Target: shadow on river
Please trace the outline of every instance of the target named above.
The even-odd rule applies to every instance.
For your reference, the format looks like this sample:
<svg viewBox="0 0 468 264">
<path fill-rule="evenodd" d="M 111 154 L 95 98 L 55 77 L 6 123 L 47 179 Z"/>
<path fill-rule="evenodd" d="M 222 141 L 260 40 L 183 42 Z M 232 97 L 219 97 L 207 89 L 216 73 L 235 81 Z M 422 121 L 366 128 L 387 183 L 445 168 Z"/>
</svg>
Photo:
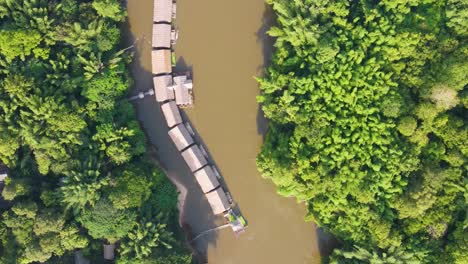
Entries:
<svg viewBox="0 0 468 264">
<path fill-rule="evenodd" d="M 254 76 L 260 76 L 272 53 L 272 40 L 266 36 L 266 32 L 274 20 L 271 11 L 262 0 L 178 0 L 176 25 L 180 28 L 180 36 L 176 48 L 178 57 L 176 71 L 193 70 L 195 102 L 195 107 L 184 112 L 183 117 L 191 122 L 193 127 L 203 139 L 197 138 L 213 157 L 226 185 L 249 223 L 248 231 L 236 239 L 230 228 L 210 233 L 195 241 L 192 246 L 199 252 L 201 263 L 230 264 L 272 264 L 321 263 L 321 255 L 327 255 L 333 246 L 329 237 L 316 229 L 315 224 L 304 222 L 305 206 L 297 203 L 294 198 L 280 198 L 271 182 L 261 178 L 256 168 L 255 161 L 268 126 L 256 98 L 259 92 Z M 186 188 L 185 204 L 182 211 L 184 225 L 192 237 L 206 230 L 223 224 L 223 218 L 214 216 L 198 184 L 167 134 L 168 129 L 158 103 L 151 96 L 135 102 L 138 118 L 154 150 L 151 155 L 158 160 L 170 178 Z M 152 89 L 151 60 L 151 42 L 153 0 L 128 0 L 128 19 L 125 35 L 127 47 L 137 40 L 135 59 L 131 66 L 131 72 L 135 81 L 131 95 Z"/>
</svg>

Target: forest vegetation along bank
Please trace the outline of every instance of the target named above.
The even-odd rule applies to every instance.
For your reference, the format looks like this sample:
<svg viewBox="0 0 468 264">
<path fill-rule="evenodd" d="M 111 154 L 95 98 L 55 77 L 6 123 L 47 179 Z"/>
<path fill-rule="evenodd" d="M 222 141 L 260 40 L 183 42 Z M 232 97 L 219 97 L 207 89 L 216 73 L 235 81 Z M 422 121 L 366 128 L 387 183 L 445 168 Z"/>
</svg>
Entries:
<svg viewBox="0 0 468 264">
<path fill-rule="evenodd" d="M 117 48 L 121 38 L 120 26 L 127 16 L 119 0 L 78 1 L 74 0 L 55 1 L 39 0 L 0 0 L 0 160 L 11 169 L 1 196 L 6 200 L 2 203 L 0 227 L 0 263 L 30 263 L 34 262 L 71 263 L 74 251 L 80 248 L 93 264 L 102 261 L 102 243 L 119 243 L 116 263 L 190 263 L 191 256 L 180 241 L 181 234 L 177 221 L 177 192 L 160 170 L 147 160 L 145 137 L 135 117 L 134 109 L 126 100 L 128 89 L 133 83 L 126 67 L 132 58 L 132 54 Z"/>
<path fill-rule="evenodd" d="M 343 241 L 344 247 L 335 251 L 330 258 L 331 263 L 378 263 L 374 261 L 398 261 L 394 263 L 468 263 L 467 223 L 468 91 L 467 2 L 463 0 L 361 1 L 335 0 L 331 1 L 309 0 L 304 1 L 268 0 L 277 14 L 278 26 L 270 28 L 269 35 L 276 37 L 275 50 L 266 78 L 259 78 L 262 94 L 258 99 L 266 116 L 271 122 L 262 150 L 257 159 L 258 168 L 266 178 L 271 179 L 277 186 L 279 193 L 285 196 L 294 196 L 308 204 L 308 217 Z"/>
</svg>

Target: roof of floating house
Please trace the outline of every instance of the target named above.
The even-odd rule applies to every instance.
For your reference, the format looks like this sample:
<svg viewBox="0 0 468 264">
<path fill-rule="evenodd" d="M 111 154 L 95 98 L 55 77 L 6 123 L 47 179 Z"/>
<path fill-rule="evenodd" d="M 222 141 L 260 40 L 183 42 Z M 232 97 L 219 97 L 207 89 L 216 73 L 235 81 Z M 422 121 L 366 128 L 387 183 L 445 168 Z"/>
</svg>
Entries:
<svg viewBox="0 0 468 264">
<path fill-rule="evenodd" d="M 183 124 L 179 124 L 168 132 L 169 135 L 179 151 L 189 146 L 195 142 L 185 126 Z"/>
<path fill-rule="evenodd" d="M 171 51 L 169 50 L 153 50 L 152 53 L 152 73 L 155 74 L 171 73 L 172 71 L 171 58 Z"/>
<path fill-rule="evenodd" d="M 172 0 L 154 0 L 153 22 L 166 22 L 170 23 L 172 19 L 173 14 L 173 4 Z"/>
<path fill-rule="evenodd" d="M 174 90 L 176 102 L 179 105 L 190 105 L 193 103 L 192 100 L 192 91 L 193 85 L 192 80 L 188 79 L 187 76 L 178 76 L 173 78 L 174 83 L 172 87 L 170 88 Z"/>
<path fill-rule="evenodd" d="M 182 123 L 182 118 L 181 116 L 178 108 L 174 101 L 170 101 L 162 105 L 161 108 L 164 115 L 165 116 L 168 127 L 172 127 L 178 124 Z"/>
<path fill-rule="evenodd" d="M 222 213 L 226 211 L 230 208 L 230 205 L 227 197 L 225 193 L 222 188 L 219 188 L 215 190 L 206 194 L 205 195 L 211 207 L 214 214 L 216 215 Z"/>
<path fill-rule="evenodd" d="M 157 76 L 153 78 L 153 82 L 155 91 L 156 100 L 159 102 L 163 102 L 169 100 L 173 100 L 174 98 L 174 94 L 173 90 L 169 89 L 168 87 L 172 85 L 172 77 L 169 75 L 166 75 L 162 76 Z"/>
<path fill-rule="evenodd" d="M 204 193 L 207 193 L 218 187 L 220 184 L 211 166 L 206 166 L 200 170 L 195 172 L 194 174 L 201 188 Z"/>
<path fill-rule="evenodd" d="M 115 256 L 115 244 L 108 244 L 110 245 L 104 244 L 103 252 L 104 258 L 104 259 L 109 260 L 113 260 Z"/>
<path fill-rule="evenodd" d="M 182 152 L 181 154 L 184 159 L 191 170 L 193 172 L 201 168 L 207 164 L 208 163 L 206 159 L 203 155 L 200 149 L 197 145 L 193 145 L 193 146 Z"/>
<path fill-rule="evenodd" d="M 153 24 L 152 46 L 154 48 L 170 48 L 171 46 L 171 38 L 172 36 L 171 25 L 167 24 Z"/>
</svg>

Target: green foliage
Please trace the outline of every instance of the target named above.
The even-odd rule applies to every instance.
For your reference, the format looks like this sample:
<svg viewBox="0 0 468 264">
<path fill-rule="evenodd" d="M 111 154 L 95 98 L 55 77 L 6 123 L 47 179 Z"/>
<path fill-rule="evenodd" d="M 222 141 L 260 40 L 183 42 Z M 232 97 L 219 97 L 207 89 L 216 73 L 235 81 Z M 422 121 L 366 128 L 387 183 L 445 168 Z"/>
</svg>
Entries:
<svg viewBox="0 0 468 264">
<path fill-rule="evenodd" d="M 96 9 L 97 13 L 103 17 L 107 17 L 113 20 L 117 21 L 121 21 L 125 18 L 126 14 L 122 8 L 120 3 L 116 0 L 94 0 L 92 4 L 93 8 Z"/>
<path fill-rule="evenodd" d="M 25 179 L 9 178 L 6 182 L 6 184 L 3 189 L 2 194 L 3 199 L 11 201 L 17 197 L 26 195 L 30 192 L 30 188 L 29 183 Z"/>
<path fill-rule="evenodd" d="M 409 116 L 405 117 L 404 117 L 399 121 L 398 126 L 397 128 L 400 133 L 405 136 L 411 136 L 414 132 L 417 127 L 417 122 L 413 117 Z"/>
<path fill-rule="evenodd" d="M 156 257 L 144 260 L 138 263 L 145 264 L 191 264 L 192 262 L 192 256 L 189 254 L 172 254 L 172 255 Z"/>
<path fill-rule="evenodd" d="M 18 57 L 23 61 L 29 56 L 33 53 L 38 55 L 40 57 L 47 59 L 48 55 L 47 52 L 38 47 L 41 41 L 41 36 L 38 32 L 30 30 L 0 30 L 0 54 L 2 54 L 7 62 L 10 62 L 14 59 Z M 41 52 L 45 52 L 43 56 Z"/>
<path fill-rule="evenodd" d="M 125 258 L 140 260 L 144 258 L 149 256 L 152 252 L 152 248 L 156 248 L 162 246 L 168 249 L 172 248 L 171 244 L 174 240 L 171 233 L 166 230 L 166 224 L 159 222 L 161 219 L 161 214 L 155 219 L 157 223 L 154 223 L 144 219 L 139 223 L 135 227 L 128 235 L 126 240 L 122 241 L 120 248 L 120 254 Z"/>
<path fill-rule="evenodd" d="M 446 15 L 448 19 L 447 26 L 454 30 L 456 34 L 464 37 L 468 36 L 468 26 L 466 22 L 468 21 L 468 1 L 464 0 L 448 0 L 446 12 Z"/>
<path fill-rule="evenodd" d="M 102 259 L 101 244 L 103 238 L 115 242 L 133 232 L 133 227 L 145 219 L 149 222 L 156 221 L 157 212 L 163 211 L 172 217 L 176 210 L 177 195 L 173 189 L 167 188 L 165 181 L 156 181 L 153 176 L 157 174 L 163 178 L 158 169 L 141 162 L 141 156 L 146 150 L 146 138 L 136 119 L 133 107 L 125 98 L 131 82 L 127 67 L 132 57 L 130 49 L 118 50 L 118 46 L 121 42 L 121 27 L 126 15 L 122 1 L 114 0 L 79 1 L 75 0 L 50 1 L 46 0 L 0 0 L 0 163 L 8 166 L 10 171 L 1 195 L 7 201 L 2 204 L 0 227 L 0 263 L 12 264 L 21 263 L 69 263 L 74 251 L 81 248 L 88 255 L 95 255 Z M 158 234 L 166 234 L 167 238 L 158 241 L 173 241 L 177 230 L 175 217 L 157 226 Z M 168 255 L 179 254 L 183 250 L 177 249 L 165 249 L 164 253 Z M 165 257 L 150 250 L 150 254 Z M 151 195 L 158 198 L 149 201 Z M 154 190 L 163 190 L 156 195 Z"/>
<path fill-rule="evenodd" d="M 454 231 L 449 238 L 451 243 L 447 244 L 447 252 L 450 253 L 446 256 L 446 263 L 450 263 L 459 264 L 466 263 L 468 260 L 468 237 L 467 222 L 466 217 L 464 222 L 459 222 L 456 226 Z"/>
<path fill-rule="evenodd" d="M 112 244 L 121 238 L 126 236 L 135 224 L 136 215 L 134 211 L 122 210 L 114 208 L 109 200 L 105 199 L 100 199 L 93 207 L 85 209 L 82 213 L 79 219 L 83 226 L 88 229 L 89 234 L 96 239 L 106 239 Z"/>
<path fill-rule="evenodd" d="M 114 207 L 118 209 L 124 209 L 128 208 L 141 207 L 144 201 L 148 199 L 151 193 L 150 190 L 152 183 L 145 174 L 146 172 L 143 168 L 139 167 L 132 167 L 134 168 L 129 168 L 120 173 L 119 174 L 114 185 L 112 185 L 110 195 L 109 193 L 109 198 L 112 202 Z"/>
<path fill-rule="evenodd" d="M 335 0 L 331 1 L 303 1 L 269 0 L 277 15 L 277 25 L 269 30 L 271 36 L 276 37 L 275 52 L 265 77 L 258 79 L 262 93 L 258 98 L 266 117 L 270 119 L 270 127 L 260 154 L 257 158 L 257 165 L 262 175 L 276 183 L 280 195 L 291 196 L 307 203 L 309 219 L 336 235 L 347 248 L 360 247 L 355 251 L 335 255 L 337 263 L 440 263 L 441 250 L 447 241 L 459 221 L 456 216 L 466 211 L 465 188 L 468 148 L 468 129 L 465 102 L 468 77 L 466 39 L 466 23 L 461 23 L 467 11 L 466 1 L 405 0 L 372 1 L 368 0 L 356 1 Z"/>
<path fill-rule="evenodd" d="M 93 206 L 100 197 L 100 189 L 108 184 L 109 179 L 105 177 L 101 177 L 100 166 L 97 162 L 91 160 L 82 163 L 80 167 L 76 169 L 65 173 L 66 175 L 62 182 L 62 186 L 60 188 L 60 192 L 63 199 L 62 201 L 66 206 L 68 208 L 73 208 L 79 210 L 89 204 L 89 205 Z"/>
<path fill-rule="evenodd" d="M 413 253 L 406 252 L 399 248 L 392 247 L 386 252 L 379 254 L 379 252 L 370 252 L 365 249 L 356 246 L 354 251 L 349 251 L 347 252 L 335 249 L 331 257 L 330 263 L 334 264 L 343 263 L 360 263 L 379 264 L 383 263 L 406 264 L 414 264 L 421 263 L 420 259 Z"/>
<path fill-rule="evenodd" d="M 151 183 L 152 181 L 151 195 L 146 204 L 143 205 L 143 210 L 149 214 L 146 215 L 156 216 L 159 212 L 163 212 L 168 214 L 172 212 L 177 209 L 178 194 L 176 189 L 172 183 L 167 179 L 162 171 L 158 169 L 153 168 L 150 173 L 151 173 Z"/>
<path fill-rule="evenodd" d="M 59 215 L 55 212 L 47 211 L 45 211 L 36 217 L 35 222 L 33 229 L 33 230 L 36 235 L 42 235 L 46 233 L 53 232 L 57 233 L 64 228 L 65 220 L 63 216 Z"/>
</svg>

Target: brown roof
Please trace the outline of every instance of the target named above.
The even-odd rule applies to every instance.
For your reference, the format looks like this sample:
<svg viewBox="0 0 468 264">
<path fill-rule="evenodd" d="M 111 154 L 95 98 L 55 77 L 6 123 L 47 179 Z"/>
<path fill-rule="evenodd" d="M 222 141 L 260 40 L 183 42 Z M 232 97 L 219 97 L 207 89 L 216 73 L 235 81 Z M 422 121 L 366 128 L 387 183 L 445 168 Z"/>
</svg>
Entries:
<svg viewBox="0 0 468 264">
<path fill-rule="evenodd" d="M 194 143 L 194 141 L 184 124 L 180 124 L 175 127 L 171 129 L 168 133 L 174 143 L 179 151 L 189 146 Z"/>
<path fill-rule="evenodd" d="M 171 46 L 171 25 L 167 24 L 153 24 L 152 46 L 154 48 L 170 48 Z"/>
<path fill-rule="evenodd" d="M 206 166 L 200 170 L 196 171 L 194 174 L 201 188 L 204 193 L 207 193 L 218 187 L 220 184 L 211 166 Z"/>
<path fill-rule="evenodd" d="M 170 101 L 162 105 L 161 108 L 164 115 L 165 116 L 168 127 L 172 127 L 178 124 L 182 123 L 182 118 L 181 116 L 178 108 L 174 101 Z"/>
<path fill-rule="evenodd" d="M 172 0 L 154 0 L 153 22 L 168 22 L 170 23 L 172 19 L 172 11 L 173 5 Z"/>
<path fill-rule="evenodd" d="M 103 252 L 104 254 L 104 259 L 109 260 L 113 260 L 115 256 L 115 244 L 109 244 L 111 245 L 104 244 Z"/>
<path fill-rule="evenodd" d="M 174 94 L 173 90 L 169 89 L 168 87 L 172 85 L 172 77 L 169 75 L 164 75 L 162 76 L 157 76 L 153 78 L 153 82 L 155 91 L 155 96 L 157 101 L 159 102 L 163 102 L 169 100 L 173 100 L 174 98 Z"/>
<path fill-rule="evenodd" d="M 177 104 L 180 105 L 190 105 L 193 103 L 192 100 L 192 94 L 191 96 L 193 84 L 191 80 L 187 79 L 187 76 L 178 76 L 173 78 L 174 82 L 173 88 L 175 93 L 175 99 Z"/>
<path fill-rule="evenodd" d="M 191 170 L 193 172 L 201 168 L 207 164 L 208 163 L 206 159 L 203 155 L 200 149 L 197 145 L 192 146 L 181 153 L 182 156 Z"/>
<path fill-rule="evenodd" d="M 211 207 L 213 212 L 215 215 L 220 214 L 226 211 L 230 208 L 230 205 L 227 197 L 225 193 L 222 188 L 219 188 L 215 190 L 206 194 L 205 195 Z"/>
<path fill-rule="evenodd" d="M 153 50 L 152 53 L 152 73 L 156 75 L 157 74 L 164 74 L 164 73 L 168 74 L 172 73 L 171 56 L 171 51 L 169 50 Z"/>
</svg>

